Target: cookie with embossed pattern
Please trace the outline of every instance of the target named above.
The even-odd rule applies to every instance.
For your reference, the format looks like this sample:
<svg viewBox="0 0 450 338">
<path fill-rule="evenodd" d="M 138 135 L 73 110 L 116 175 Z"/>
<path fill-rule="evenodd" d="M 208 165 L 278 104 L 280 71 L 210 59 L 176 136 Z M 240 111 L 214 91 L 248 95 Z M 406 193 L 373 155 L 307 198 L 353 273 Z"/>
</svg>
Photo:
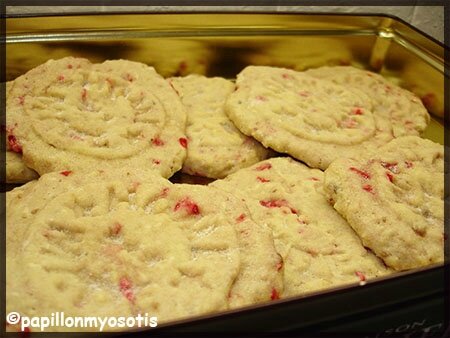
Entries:
<svg viewBox="0 0 450 338">
<path fill-rule="evenodd" d="M 276 249 L 283 259 L 283 264 L 278 267 L 283 272 L 284 290 L 282 297 L 296 296 L 310 292 L 365 280 L 386 274 L 390 272 L 374 254 L 364 248 L 359 238 L 349 225 L 329 204 L 323 192 L 323 171 L 309 168 L 289 157 L 284 158 L 273 158 L 239 171 L 222 180 L 217 180 L 209 185 L 234 194 L 245 201 L 250 211 L 251 217 L 258 223 L 267 225 L 273 233 Z"/>
<path fill-rule="evenodd" d="M 252 136 L 266 146 L 283 153 L 287 153 L 315 168 L 325 169 L 334 159 L 345 156 L 355 156 L 371 148 L 376 148 L 385 144 L 395 137 L 406 135 L 416 135 L 425 129 L 429 120 L 429 115 L 419 99 L 412 94 L 383 81 L 375 74 L 349 67 L 339 68 L 327 68 L 322 72 L 317 71 L 299 72 L 287 69 L 263 66 L 249 66 L 238 75 L 236 83 L 237 90 L 230 95 L 226 104 L 226 111 L 229 117 L 244 134 Z M 366 86 L 366 81 L 361 77 L 377 79 Z M 349 81 L 334 81 L 334 72 L 338 78 L 345 78 Z M 380 95 L 386 90 L 384 102 Z"/>
<path fill-rule="evenodd" d="M 335 160 L 325 172 L 325 188 L 337 211 L 344 216 L 361 238 L 365 246 L 370 248 L 390 266 L 397 270 L 405 270 L 444 261 L 444 153 L 443 146 L 428 140 L 413 136 L 397 138 L 381 148 L 376 152 L 357 159 L 351 158 Z"/>
<path fill-rule="evenodd" d="M 271 233 L 252 221 L 244 204 L 231 195 L 211 187 L 173 184 L 152 173 L 142 170 L 117 169 L 91 172 L 64 171 L 46 174 L 39 179 L 7 193 L 7 266 L 6 297 L 7 311 L 16 311 L 28 316 L 47 316 L 56 311 L 64 311 L 66 316 L 134 316 L 144 312 L 158 317 L 158 323 L 224 310 L 257 301 L 270 300 L 275 290 L 282 292 L 281 280 L 277 267 L 279 259 L 274 248 Z M 68 330 L 61 326 L 52 330 Z"/>
<path fill-rule="evenodd" d="M 22 151 L 25 164 L 40 174 L 58 170 L 103 169 L 121 167 L 145 168 L 159 172 L 163 176 L 168 177 L 180 169 L 186 153 L 185 122 L 185 111 L 176 93 L 169 85 L 153 68 L 140 63 L 123 60 L 107 61 L 101 64 L 92 64 L 86 59 L 68 57 L 60 60 L 51 60 L 14 80 L 7 99 L 7 127 L 8 135 Z"/>
</svg>

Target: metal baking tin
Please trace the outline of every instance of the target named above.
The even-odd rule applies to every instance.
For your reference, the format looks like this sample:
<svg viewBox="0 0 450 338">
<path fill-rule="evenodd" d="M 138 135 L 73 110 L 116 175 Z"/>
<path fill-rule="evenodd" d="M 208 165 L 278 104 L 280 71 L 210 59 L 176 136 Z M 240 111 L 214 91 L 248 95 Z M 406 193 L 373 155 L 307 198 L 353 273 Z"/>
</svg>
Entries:
<svg viewBox="0 0 450 338">
<path fill-rule="evenodd" d="M 444 144 L 444 71 L 446 66 L 443 45 L 398 18 L 384 15 L 312 14 L 278 13 L 274 14 L 248 13 L 185 13 L 179 14 L 120 13 L 116 14 L 55 15 L 43 16 L 8 16 L 6 20 L 6 79 L 10 80 L 51 58 L 70 56 L 85 57 L 94 62 L 120 58 L 138 61 L 154 66 L 164 77 L 193 73 L 232 78 L 248 64 L 282 66 L 300 70 L 325 65 L 350 64 L 377 71 L 418 95 L 432 115 L 432 122 L 423 136 Z M 422 334 L 437 332 L 445 327 L 444 299 L 447 291 L 444 276 L 449 264 L 442 264 L 367 281 L 365 285 L 353 284 L 227 312 L 192 318 L 159 326 L 158 330 L 185 332 L 205 331 L 234 332 L 284 331 L 289 332 L 365 332 L 372 336 L 414 332 Z"/>
</svg>

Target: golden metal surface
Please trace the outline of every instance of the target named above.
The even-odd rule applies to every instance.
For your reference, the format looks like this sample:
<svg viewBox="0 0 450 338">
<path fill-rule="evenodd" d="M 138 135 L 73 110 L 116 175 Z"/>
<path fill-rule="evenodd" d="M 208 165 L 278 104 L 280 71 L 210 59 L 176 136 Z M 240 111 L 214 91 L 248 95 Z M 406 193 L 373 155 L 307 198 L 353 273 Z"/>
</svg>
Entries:
<svg viewBox="0 0 450 338">
<path fill-rule="evenodd" d="M 288 67 L 300 70 L 325 65 L 349 64 L 381 72 L 403 87 L 413 91 L 420 96 L 431 113 L 439 117 L 444 116 L 444 50 L 443 46 L 398 20 L 384 15 L 279 14 L 219 13 L 141 14 L 115 14 L 6 18 L 7 35 L 6 56 L 7 79 L 10 80 L 51 58 L 58 58 L 70 55 L 87 58 L 94 62 L 100 62 L 107 59 L 123 58 L 143 62 L 154 66 L 163 76 L 184 75 L 193 73 L 234 78 L 239 71 L 249 64 L 259 64 Z M 426 135 L 434 134 L 427 131 Z"/>
</svg>

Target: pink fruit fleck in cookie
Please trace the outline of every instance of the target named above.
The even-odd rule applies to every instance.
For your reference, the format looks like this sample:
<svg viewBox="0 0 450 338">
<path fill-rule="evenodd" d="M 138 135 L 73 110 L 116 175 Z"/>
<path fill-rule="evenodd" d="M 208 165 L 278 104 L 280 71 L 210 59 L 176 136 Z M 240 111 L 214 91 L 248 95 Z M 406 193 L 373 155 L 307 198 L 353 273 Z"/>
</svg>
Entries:
<svg viewBox="0 0 450 338">
<path fill-rule="evenodd" d="M 124 297 L 128 299 L 130 302 L 134 303 L 134 294 L 132 290 L 132 285 L 130 281 L 125 277 L 122 277 L 120 280 L 119 284 L 119 288 Z"/>
<path fill-rule="evenodd" d="M 151 140 L 152 144 L 156 146 L 162 146 L 164 145 L 164 141 L 162 140 L 161 140 L 159 136 L 157 136 Z"/>
<path fill-rule="evenodd" d="M 363 109 L 358 107 L 356 107 L 352 110 L 351 114 L 354 115 L 363 115 Z"/>
<path fill-rule="evenodd" d="M 360 281 L 366 281 L 366 277 L 363 273 L 359 271 L 355 271 L 355 275 L 359 277 Z"/>
<path fill-rule="evenodd" d="M 188 214 L 191 215 L 196 215 L 200 214 L 200 210 L 198 205 L 188 197 L 186 197 L 181 200 L 177 202 L 174 208 L 174 211 L 177 211 L 181 209 L 185 209 Z"/>
<path fill-rule="evenodd" d="M 271 169 L 272 167 L 273 166 L 269 163 L 264 163 L 262 164 L 257 167 L 256 168 L 257 171 L 261 171 Z"/>
<path fill-rule="evenodd" d="M 8 139 L 8 142 L 9 150 L 13 151 L 13 152 L 21 154 L 22 152 L 22 148 L 17 139 L 14 135 L 10 134 L 7 139 Z"/>
<path fill-rule="evenodd" d="M 386 175 L 389 181 L 392 183 L 394 179 L 394 177 L 390 172 L 386 172 Z"/>
<path fill-rule="evenodd" d="M 263 183 L 270 182 L 270 180 L 259 176 L 258 175 L 257 180 Z"/>
<path fill-rule="evenodd" d="M 370 174 L 366 172 L 354 167 L 350 167 L 349 169 L 354 172 L 356 173 L 365 179 L 369 179 L 371 178 Z"/>
<path fill-rule="evenodd" d="M 374 193 L 373 188 L 370 184 L 366 184 L 361 188 L 366 191 L 373 194 Z"/>
<path fill-rule="evenodd" d="M 272 288 L 271 296 L 271 300 L 276 300 L 280 299 L 280 296 L 278 292 L 275 288 Z"/>
<path fill-rule="evenodd" d="M 236 222 L 239 223 L 245 220 L 246 216 L 245 214 L 242 214 L 240 215 L 236 218 Z"/>
<path fill-rule="evenodd" d="M 61 171 L 60 174 L 67 177 L 68 176 L 73 172 L 69 170 L 64 170 L 66 171 Z"/>
<path fill-rule="evenodd" d="M 179 138 L 179 142 L 183 148 L 187 148 L 188 144 L 188 140 L 185 138 Z"/>
<path fill-rule="evenodd" d="M 381 165 L 386 169 L 387 169 L 394 173 L 398 173 L 398 166 L 397 162 L 387 162 L 381 161 Z"/>
<path fill-rule="evenodd" d="M 289 206 L 289 204 L 286 200 L 282 199 L 278 199 L 272 200 L 274 199 L 270 200 L 262 200 L 260 201 L 260 205 L 261 205 L 268 208 L 277 208 L 286 207 L 290 209 L 293 214 L 297 214 L 298 213 L 297 210 Z"/>
</svg>

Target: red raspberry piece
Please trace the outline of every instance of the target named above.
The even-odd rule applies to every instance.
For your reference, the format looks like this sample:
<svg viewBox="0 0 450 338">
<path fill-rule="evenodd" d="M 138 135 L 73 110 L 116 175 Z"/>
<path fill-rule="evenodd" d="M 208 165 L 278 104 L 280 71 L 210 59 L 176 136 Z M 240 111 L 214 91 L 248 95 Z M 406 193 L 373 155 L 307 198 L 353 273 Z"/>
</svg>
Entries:
<svg viewBox="0 0 450 338">
<path fill-rule="evenodd" d="M 390 172 L 386 172 L 386 175 L 390 182 L 392 183 L 394 179 L 394 177 Z"/>
<path fill-rule="evenodd" d="M 275 288 L 272 288 L 271 296 L 271 300 L 275 300 L 280 299 L 280 296 L 278 292 Z"/>
<path fill-rule="evenodd" d="M 353 115 L 363 115 L 363 110 L 361 108 L 357 107 L 353 108 L 353 109 L 351 113 Z"/>
<path fill-rule="evenodd" d="M 383 162 L 382 160 L 381 164 L 384 168 L 389 170 L 394 173 L 398 173 L 398 163 L 396 162 L 391 162 L 393 163 L 387 162 Z"/>
<path fill-rule="evenodd" d="M 17 139 L 14 135 L 10 134 L 9 136 L 8 134 L 8 142 L 9 150 L 10 150 L 17 153 L 22 154 L 22 148 Z"/>
<path fill-rule="evenodd" d="M 369 179 L 371 178 L 370 174 L 366 172 L 354 167 L 350 167 L 349 169 L 354 172 L 356 173 L 365 179 Z"/>
<path fill-rule="evenodd" d="M 177 202 L 174 208 L 174 211 L 177 211 L 182 208 L 186 210 L 189 215 L 196 215 L 200 214 L 200 210 L 197 204 L 187 197 L 185 197 L 185 198 Z"/>
<path fill-rule="evenodd" d="M 286 200 L 282 199 L 277 199 L 279 200 L 262 200 L 260 201 L 260 205 L 261 205 L 268 208 L 277 208 L 286 207 L 290 209 L 293 214 L 297 214 L 298 213 L 297 210 L 289 206 L 289 204 Z"/>
<path fill-rule="evenodd" d="M 188 144 L 188 140 L 185 138 L 179 138 L 179 142 L 183 148 L 187 148 Z"/>
<path fill-rule="evenodd" d="M 269 163 L 264 163 L 255 168 L 257 171 L 261 171 L 269 169 L 273 168 L 271 167 L 273 166 Z"/>
<path fill-rule="evenodd" d="M 270 180 L 262 177 L 260 177 L 258 175 L 257 180 L 263 183 L 270 182 Z"/>
<path fill-rule="evenodd" d="M 355 275 L 359 277 L 360 281 L 366 281 L 366 277 L 365 276 L 362 272 L 358 271 L 355 271 Z"/>
<path fill-rule="evenodd" d="M 367 191 L 368 192 L 373 194 L 374 193 L 373 188 L 371 185 L 367 184 L 365 185 L 363 185 L 363 190 Z"/>
<path fill-rule="evenodd" d="M 154 137 L 156 138 L 151 139 L 152 144 L 156 146 L 163 146 L 165 144 L 164 141 L 162 141 L 159 137 L 159 136 Z"/>
<path fill-rule="evenodd" d="M 61 171 L 60 174 L 67 177 L 68 176 L 73 173 L 71 172 L 73 171 L 67 170 L 65 171 Z"/>
<path fill-rule="evenodd" d="M 240 223 L 245 220 L 246 216 L 245 214 L 243 214 L 239 215 L 236 219 L 236 222 L 239 223 Z"/>
<path fill-rule="evenodd" d="M 121 292 L 130 302 L 134 303 L 134 294 L 132 290 L 132 285 L 131 283 L 126 277 L 122 277 L 120 280 L 119 284 L 119 288 Z"/>
</svg>

